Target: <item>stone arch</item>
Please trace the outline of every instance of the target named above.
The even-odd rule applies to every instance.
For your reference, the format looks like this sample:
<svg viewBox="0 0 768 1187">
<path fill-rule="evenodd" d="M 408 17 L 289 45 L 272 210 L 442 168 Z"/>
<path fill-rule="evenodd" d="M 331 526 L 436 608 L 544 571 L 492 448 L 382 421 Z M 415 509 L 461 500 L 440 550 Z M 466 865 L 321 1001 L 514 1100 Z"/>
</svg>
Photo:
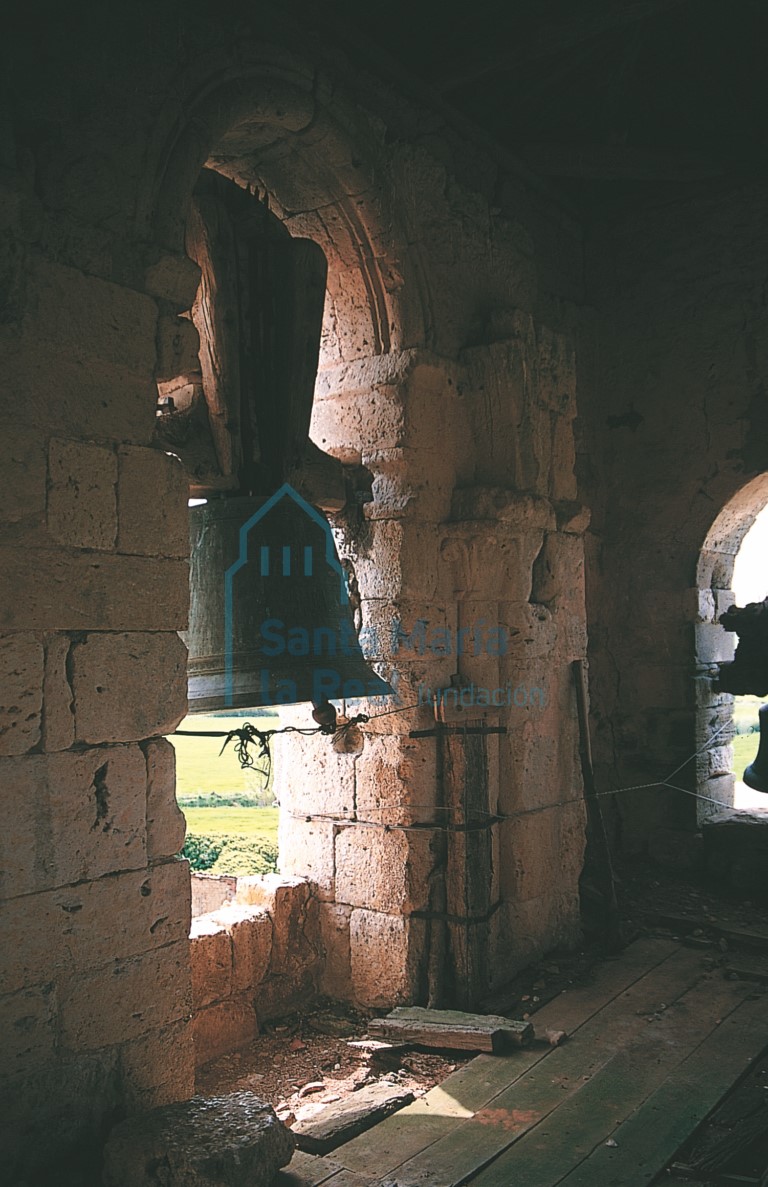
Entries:
<svg viewBox="0 0 768 1187">
<path fill-rule="evenodd" d="M 168 107 L 160 117 L 152 146 L 149 181 L 138 197 L 134 222 L 138 237 L 176 255 L 183 255 L 185 223 L 196 179 L 205 165 L 268 195 L 270 205 L 294 235 L 315 239 L 325 251 L 329 267 L 324 366 L 430 344 L 429 288 L 417 252 L 412 251 L 399 227 L 394 196 L 388 184 L 382 128 L 353 102 L 330 92 L 306 63 L 287 62 L 284 50 L 274 55 L 242 69 L 229 68 L 196 85 L 175 109 Z"/>
<path fill-rule="evenodd" d="M 753 478 L 736 491 L 721 509 L 709 528 L 699 554 L 696 576 L 699 604 L 696 628 L 696 730 L 697 748 L 706 745 L 708 739 L 721 730 L 713 746 L 705 748 L 697 758 L 697 786 L 699 793 L 729 805 L 733 804 L 735 783 L 730 742 L 732 737 L 733 696 L 713 690 L 712 679 L 717 674 L 717 663 L 733 658 L 734 637 L 723 630 L 718 621 L 720 615 L 734 599 L 731 590 L 735 560 L 745 536 L 768 501 L 768 471 Z M 705 819 L 719 810 L 716 804 L 699 801 L 699 819 Z"/>
</svg>

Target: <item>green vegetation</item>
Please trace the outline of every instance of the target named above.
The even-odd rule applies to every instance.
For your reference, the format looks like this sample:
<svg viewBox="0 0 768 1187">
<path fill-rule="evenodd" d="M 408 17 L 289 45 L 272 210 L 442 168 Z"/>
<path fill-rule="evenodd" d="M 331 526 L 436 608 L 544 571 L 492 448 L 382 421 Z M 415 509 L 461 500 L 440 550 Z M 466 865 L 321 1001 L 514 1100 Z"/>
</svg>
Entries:
<svg viewBox="0 0 768 1187">
<path fill-rule="evenodd" d="M 742 779 L 744 768 L 753 761 L 757 753 L 759 742 L 759 709 L 765 700 L 755 696 L 741 696 L 735 698 L 733 717 L 736 734 L 732 742 L 734 752 L 733 769 L 738 779 Z"/>
<path fill-rule="evenodd" d="M 177 759 L 177 798 L 187 821 L 187 837 L 183 852 L 193 870 L 234 874 L 261 874 L 276 871 L 278 817 L 269 780 L 256 768 L 241 768 L 232 742 L 221 752 L 223 738 L 171 736 Z M 242 714 L 237 716 L 197 715 L 187 718 L 180 727 L 192 731 L 227 731 L 247 721 L 262 729 L 275 728 L 277 718 Z"/>
<path fill-rule="evenodd" d="M 182 807 L 188 798 L 220 795 L 236 802 L 243 800 L 264 806 L 272 805 L 271 777 L 266 781 L 259 770 L 258 755 L 254 753 L 255 768 L 241 768 L 235 750 L 235 744 L 231 741 L 221 754 L 224 738 L 170 735 L 177 756 L 177 797 Z M 273 716 L 257 716 L 253 714 L 243 716 L 229 715 L 191 715 L 181 722 L 180 729 L 192 731 L 227 731 L 242 725 L 247 721 L 261 729 L 277 728 L 279 720 Z"/>
<path fill-rule="evenodd" d="M 278 808 L 230 807 L 190 807 L 183 803 L 181 807 L 187 820 L 189 834 L 224 835 L 236 834 L 249 839 L 261 838 L 276 842 L 279 812 Z"/>
<path fill-rule="evenodd" d="M 193 870 L 217 874 L 264 874 L 277 871 L 277 842 L 265 837 L 247 838 L 240 835 L 218 833 L 213 836 L 194 834 L 188 836 L 182 853 L 188 859 Z"/>
<path fill-rule="evenodd" d="M 757 753 L 759 739 L 757 733 L 738 734 L 733 742 L 734 757 L 733 762 L 733 769 L 738 778 L 742 777 L 745 767 L 753 761 Z"/>
</svg>

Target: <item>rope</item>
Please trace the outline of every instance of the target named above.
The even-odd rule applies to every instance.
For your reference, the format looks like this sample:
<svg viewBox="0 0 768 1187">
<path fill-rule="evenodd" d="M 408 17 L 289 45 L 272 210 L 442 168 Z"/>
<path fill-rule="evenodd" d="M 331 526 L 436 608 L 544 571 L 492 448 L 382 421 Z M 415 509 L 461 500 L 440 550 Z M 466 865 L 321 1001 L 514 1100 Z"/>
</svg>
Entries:
<svg viewBox="0 0 768 1187">
<path fill-rule="evenodd" d="M 242 769 L 253 769 L 268 782 L 272 764 L 271 739 L 278 735 L 294 733 L 304 736 L 323 734 L 333 737 L 334 742 L 342 737 L 354 726 L 391 715 L 410 712 L 423 707 L 423 702 L 370 715 L 358 714 L 338 726 L 320 725 L 307 728 L 288 726 L 277 729 L 262 730 L 248 722 L 237 728 L 227 731 L 203 731 L 175 730 L 175 735 L 195 737 L 217 737 L 225 739 L 220 754 L 236 739 L 235 752 Z M 732 805 L 670 782 L 686 766 L 707 750 L 724 730 L 731 728 L 732 722 L 726 722 L 708 738 L 706 742 L 663 779 L 645 783 L 629 785 L 596 793 L 596 799 L 655 788 L 667 788 L 724 808 L 730 808 Z M 495 813 L 479 808 L 473 809 L 473 815 L 486 817 L 493 823 L 518 819 L 522 817 L 583 802 L 583 796 L 509 813 Z M 387 830 L 412 831 L 435 828 L 451 831 L 451 825 L 434 822 L 425 824 L 401 825 L 361 821 L 347 821 L 341 818 L 340 824 L 383 828 Z M 408 804 L 407 808 L 435 812 L 435 806 L 427 804 Z M 313 814 L 313 819 L 328 820 L 340 820 L 336 817 Z M 250 750 L 250 746 L 258 746 L 258 753 L 254 756 Z M 450 812 L 451 808 L 443 807 L 437 811 Z"/>
</svg>

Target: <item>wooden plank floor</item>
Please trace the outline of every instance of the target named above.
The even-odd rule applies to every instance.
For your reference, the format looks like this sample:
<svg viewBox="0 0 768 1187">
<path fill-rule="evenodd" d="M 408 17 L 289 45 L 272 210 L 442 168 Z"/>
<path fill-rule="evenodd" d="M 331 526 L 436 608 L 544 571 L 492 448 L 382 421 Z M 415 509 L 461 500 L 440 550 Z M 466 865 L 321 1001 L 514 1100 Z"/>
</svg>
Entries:
<svg viewBox="0 0 768 1187">
<path fill-rule="evenodd" d="M 593 984 L 571 990 L 549 1003 L 532 1018 L 539 1033 L 549 1027 L 567 1030 L 569 1042 L 555 1049 L 542 1044 L 502 1056 L 481 1055 L 416 1102 L 322 1159 L 298 1154 L 277 1182 L 282 1187 L 352 1187 L 378 1183 L 401 1187 L 558 1187 L 635 1187 L 651 1184 L 682 1142 L 768 1044 L 768 999 L 754 994 L 754 986 L 723 979 L 721 972 L 706 972 L 701 953 L 666 940 L 643 939 L 599 968 Z"/>
</svg>

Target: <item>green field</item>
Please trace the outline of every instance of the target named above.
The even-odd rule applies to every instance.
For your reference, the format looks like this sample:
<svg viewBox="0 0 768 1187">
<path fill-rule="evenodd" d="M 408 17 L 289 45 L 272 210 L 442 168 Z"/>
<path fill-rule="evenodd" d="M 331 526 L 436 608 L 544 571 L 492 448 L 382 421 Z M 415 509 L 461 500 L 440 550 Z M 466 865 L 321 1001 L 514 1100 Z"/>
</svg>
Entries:
<svg viewBox="0 0 768 1187">
<path fill-rule="evenodd" d="M 224 752 L 220 753 L 224 739 L 203 737 L 198 738 L 171 735 L 170 739 L 176 751 L 177 765 L 177 797 L 180 803 L 190 796 L 212 793 L 230 796 L 259 798 L 265 804 L 272 803 L 272 797 L 262 775 L 253 768 L 241 768 L 236 755 L 233 743 L 229 743 Z M 190 715 L 180 724 L 179 729 L 194 731 L 224 731 L 241 726 L 247 721 L 260 729 L 274 728 L 279 724 L 276 717 L 259 717 L 255 715 L 246 718 L 227 716 Z"/>
<path fill-rule="evenodd" d="M 203 834 L 213 836 L 219 834 L 237 834 L 250 837 L 264 837 L 276 842 L 277 836 L 279 810 L 275 808 L 252 807 L 248 808 L 229 807 L 217 808 L 206 808 L 186 807 L 182 804 L 182 809 L 187 821 L 187 826 L 189 834 Z"/>
<path fill-rule="evenodd" d="M 737 777 L 741 778 L 745 767 L 751 763 L 756 756 L 759 743 L 758 712 L 764 700 L 755 696 L 743 696 L 734 698 L 734 709 L 733 718 L 737 733 L 732 743 L 734 752 L 733 769 Z"/>
</svg>

